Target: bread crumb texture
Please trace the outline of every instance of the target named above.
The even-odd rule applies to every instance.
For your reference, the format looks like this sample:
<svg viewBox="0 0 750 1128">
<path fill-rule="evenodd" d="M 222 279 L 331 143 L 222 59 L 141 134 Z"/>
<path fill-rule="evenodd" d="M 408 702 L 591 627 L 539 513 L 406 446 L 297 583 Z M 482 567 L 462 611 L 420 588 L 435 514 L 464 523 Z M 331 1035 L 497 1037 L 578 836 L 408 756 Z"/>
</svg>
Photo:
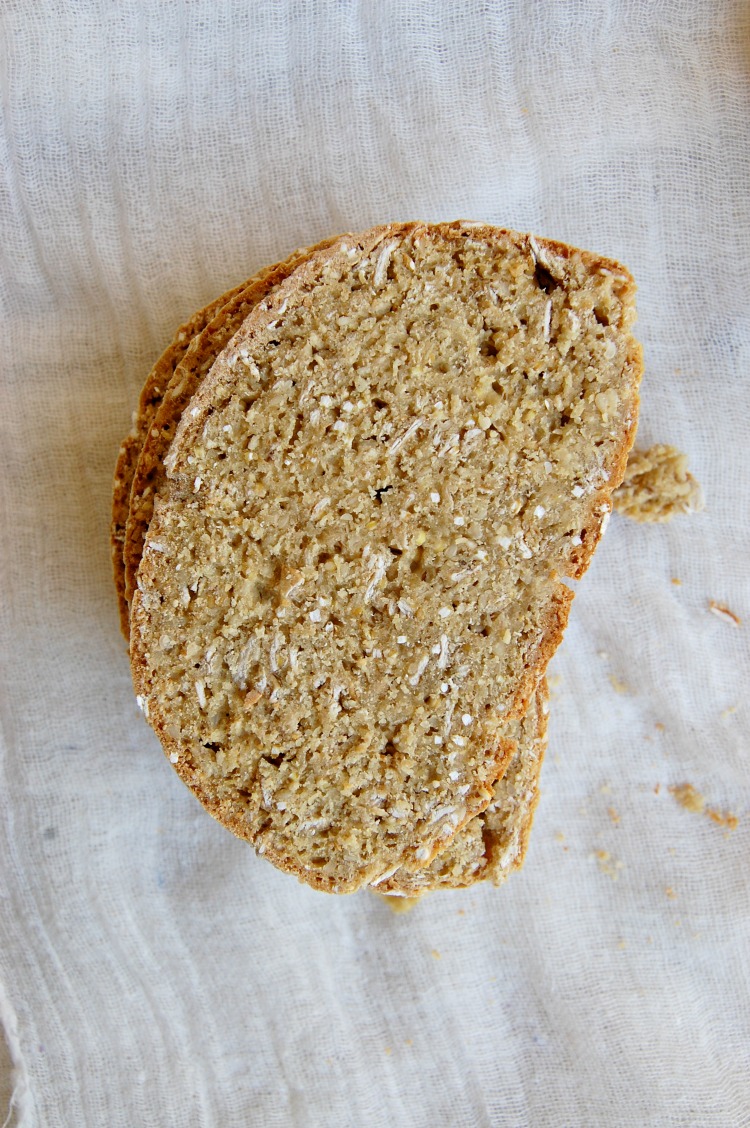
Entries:
<svg viewBox="0 0 750 1128">
<path fill-rule="evenodd" d="M 498 886 L 522 863 L 538 798 L 538 783 L 546 742 L 546 716 L 547 690 L 544 679 L 524 718 L 508 728 L 508 735 L 516 741 L 516 750 L 508 768 L 494 786 L 492 800 L 486 809 L 469 821 L 444 850 L 427 866 L 412 872 L 399 870 L 378 884 L 383 891 L 407 897 L 442 888 L 463 888 L 488 879 Z"/>
<path fill-rule="evenodd" d="M 525 847 L 523 831 L 503 856 L 503 828 L 493 831 L 493 808 L 502 822 L 515 803 L 533 810 L 546 704 L 535 691 L 565 626 L 571 593 L 560 577 L 582 575 L 610 514 L 612 489 L 620 483 L 636 426 L 641 353 L 633 338 L 634 284 L 621 266 L 568 247 L 487 226 L 400 224 L 339 240 L 313 253 L 259 301 L 185 402 L 154 501 L 131 606 L 131 661 L 139 702 L 177 770 L 212 814 L 282 869 L 327 892 L 349 892 L 368 884 L 408 894 L 430 884 L 463 884 L 472 864 L 494 880 Z M 530 815 L 508 820 L 515 829 L 530 825 Z M 528 762 L 516 764 L 520 746 L 529 749 Z"/>
</svg>

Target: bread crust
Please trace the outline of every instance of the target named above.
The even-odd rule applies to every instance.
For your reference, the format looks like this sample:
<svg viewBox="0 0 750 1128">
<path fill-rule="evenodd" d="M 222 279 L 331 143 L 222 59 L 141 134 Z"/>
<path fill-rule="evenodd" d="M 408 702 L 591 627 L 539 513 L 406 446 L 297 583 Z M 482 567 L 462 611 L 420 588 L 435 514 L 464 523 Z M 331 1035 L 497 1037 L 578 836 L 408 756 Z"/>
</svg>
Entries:
<svg viewBox="0 0 750 1128">
<path fill-rule="evenodd" d="M 139 456 L 153 419 L 161 403 L 169 381 L 194 339 L 215 316 L 222 306 L 248 284 L 244 283 L 226 292 L 198 311 L 177 329 L 171 342 L 148 374 L 139 399 L 139 404 L 131 430 L 122 442 L 118 455 L 114 477 L 110 541 L 113 572 L 118 601 L 121 630 L 125 638 L 129 638 L 129 606 L 125 594 L 124 545 L 133 481 Z"/>
</svg>

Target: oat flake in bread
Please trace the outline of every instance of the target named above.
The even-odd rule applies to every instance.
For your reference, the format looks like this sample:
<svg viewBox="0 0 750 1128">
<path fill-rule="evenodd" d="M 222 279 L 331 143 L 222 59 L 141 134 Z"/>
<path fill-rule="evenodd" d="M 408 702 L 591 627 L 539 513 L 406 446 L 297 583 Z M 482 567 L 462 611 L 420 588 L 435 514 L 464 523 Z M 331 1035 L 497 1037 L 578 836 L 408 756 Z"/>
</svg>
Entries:
<svg viewBox="0 0 750 1128">
<path fill-rule="evenodd" d="M 506 726 L 523 715 L 564 629 L 572 593 L 560 577 L 582 575 L 603 529 L 635 433 L 642 351 L 629 332 L 635 315 L 633 279 L 619 264 L 563 245 L 479 224 L 388 226 L 340 240 L 313 255 L 258 305 L 217 360 L 185 411 L 166 460 L 167 477 L 151 520 L 131 612 L 131 663 L 141 704 L 176 769 L 214 816 L 279 866 L 319 889 L 347 893 L 396 871 L 421 870 L 487 805 L 516 748 Z"/>
</svg>

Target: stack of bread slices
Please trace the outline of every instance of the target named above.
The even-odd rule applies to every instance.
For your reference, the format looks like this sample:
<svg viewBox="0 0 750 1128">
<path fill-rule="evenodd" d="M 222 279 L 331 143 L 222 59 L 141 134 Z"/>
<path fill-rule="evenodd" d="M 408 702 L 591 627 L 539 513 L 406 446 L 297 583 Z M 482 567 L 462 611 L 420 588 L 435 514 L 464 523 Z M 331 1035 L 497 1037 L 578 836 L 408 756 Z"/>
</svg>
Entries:
<svg viewBox="0 0 750 1128">
<path fill-rule="evenodd" d="M 115 577 L 138 701 L 175 769 L 210 813 L 274 864 L 320 890 L 342 894 L 367 886 L 398 896 L 504 878 L 522 862 L 536 802 L 549 705 L 544 671 L 565 630 L 572 592 L 565 580 L 582 576 L 606 524 L 636 430 L 642 352 L 630 332 L 635 317 L 633 280 L 619 263 L 568 246 L 479 223 L 393 224 L 303 249 L 223 295 L 183 325 L 146 380 L 132 432 L 122 445 L 115 478 L 112 542 Z"/>
</svg>

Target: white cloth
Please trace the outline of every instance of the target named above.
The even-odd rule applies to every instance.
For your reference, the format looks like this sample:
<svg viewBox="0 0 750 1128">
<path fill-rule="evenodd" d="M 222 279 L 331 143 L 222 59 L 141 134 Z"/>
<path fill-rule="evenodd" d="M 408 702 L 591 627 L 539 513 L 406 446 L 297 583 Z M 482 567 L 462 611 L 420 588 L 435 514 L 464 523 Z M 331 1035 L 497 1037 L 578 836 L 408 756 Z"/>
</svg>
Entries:
<svg viewBox="0 0 750 1128">
<path fill-rule="evenodd" d="M 750 25 L 744 0 L 583 0 L 559 5 L 522 0 L 342 0 L 158 3 L 141 0 L 10 0 L 0 7 L 2 397 L 0 415 L 2 694 L 0 700 L 0 1014 L 14 1069 L 12 1124 L 44 1127 L 317 1126 L 730 1126 L 750 1124 L 748 957 L 750 531 L 747 463 L 750 355 Z M 646 348 L 640 442 L 667 441 L 685 450 L 706 494 L 706 512 L 656 528 L 615 518 L 575 601 L 565 642 L 558 655 L 543 792 L 526 866 L 505 888 L 436 895 L 400 917 L 369 892 L 338 899 L 315 893 L 276 871 L 210 819 L 174 774 L 135 707 L 110 574 L 108 527 L 113 463 L 147 370 L 182 318 L 262 265 L 327 235 L 396 219 L 479 218 L 569 241 L 622 259 L 639 281 L 639 332 Z M 736 830 L 680 806 L 668 788 L 691 782 L 712 809 L 738 815 Z M 728 605 L 744 621 L 739 628 L 709 612 L 709 599 Z"/>
</svg>

